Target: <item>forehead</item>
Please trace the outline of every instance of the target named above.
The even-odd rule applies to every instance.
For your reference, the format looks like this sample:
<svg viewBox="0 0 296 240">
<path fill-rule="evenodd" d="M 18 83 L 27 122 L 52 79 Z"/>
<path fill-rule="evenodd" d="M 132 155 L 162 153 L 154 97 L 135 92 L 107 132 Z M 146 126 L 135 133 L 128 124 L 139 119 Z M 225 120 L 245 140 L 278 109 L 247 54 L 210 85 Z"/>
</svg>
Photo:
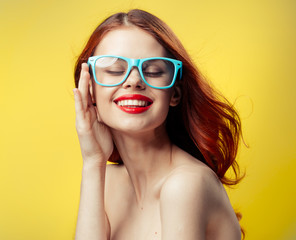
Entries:
<svg viewBox="0 0 296 240">
<path fill-rule="evenodd" d="M 134 26 L 125 26 L 113 30 L 107 33 L 102 40 L 98 45 L 95 50 L 94 55 L 117 55 L 130 58 L 136 58 L 159 57 L 166 57 L 166 51 L 162 45 L 151 35 L 139 28 Z"/>
</svg>

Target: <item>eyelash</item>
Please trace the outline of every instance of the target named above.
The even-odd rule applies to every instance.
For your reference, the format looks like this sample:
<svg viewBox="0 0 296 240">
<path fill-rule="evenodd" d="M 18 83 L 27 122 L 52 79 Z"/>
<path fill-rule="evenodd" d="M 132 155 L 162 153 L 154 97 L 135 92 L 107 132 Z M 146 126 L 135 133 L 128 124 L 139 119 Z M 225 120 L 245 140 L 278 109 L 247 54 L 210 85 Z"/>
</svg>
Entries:
<svg viewBox="0 0 296 240">
<path fill-rule="evenodd" d="M 126 72 L 124 71 L 114 71 L 106 70 L 106 73 L 113 75 L 119 75 L 117 76 L 122 75 Z"/>
<path fill-rule="evenodd" d="M 159 71 L 157 72 L 144 72 L 142 73 L 146 76 L 154 77 L 158 77 L 161 76 L 163 72 Z"/>
</svg>

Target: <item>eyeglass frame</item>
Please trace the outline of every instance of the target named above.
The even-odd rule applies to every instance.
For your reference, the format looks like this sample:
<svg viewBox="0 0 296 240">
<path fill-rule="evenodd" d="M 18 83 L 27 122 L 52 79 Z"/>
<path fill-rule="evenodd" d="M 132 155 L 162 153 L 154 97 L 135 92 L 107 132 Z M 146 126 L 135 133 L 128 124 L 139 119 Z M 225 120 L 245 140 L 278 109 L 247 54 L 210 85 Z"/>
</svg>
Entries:
<svg viewBox="0 0 296 240">
<path fill-rule="evenodd" d="M 162 57 L 154 57 L 138 59 L 134 59 L 120 56 L 112 55 L 100 55 L 98 56 L 92 56 L 88 58 L 88 62 L 87 63 L 89 67 L 91 66 L 92 73 L 94 77 L 95 82 L 100 85 L 106 87 L 112 87 L 120 85 L 125 82 L 128 77 L 130 74 L 131 70 L 134 66 L 137 67 L 141 77 L 145 84 L 152 88 L 159 89 L 167 89 L 172 87 L 175 83 L 179 70 L 180 70 L 179 78 L 181 79 L 182 75 L 182 62 L 178 60 L 170 58 Z M 128 66 L 126 74 L 122 81 L 118 83 L 114 84 L 105 84 L 98 82 L 95 72 L 95 65 L 97 60 L 103 57 L 111 57 L 118 58 L 124 60 L 128 63 Z M 172 62 L 174 65 L 174 76 L 172 81 L 170 85 L 162 87 L 159 87 L 153 86 L 146 81 L 144 75 L 142 71 L 142 65 L 145 61 L 149 61 L 147 60 L 166 60 Z"/>
</svg>

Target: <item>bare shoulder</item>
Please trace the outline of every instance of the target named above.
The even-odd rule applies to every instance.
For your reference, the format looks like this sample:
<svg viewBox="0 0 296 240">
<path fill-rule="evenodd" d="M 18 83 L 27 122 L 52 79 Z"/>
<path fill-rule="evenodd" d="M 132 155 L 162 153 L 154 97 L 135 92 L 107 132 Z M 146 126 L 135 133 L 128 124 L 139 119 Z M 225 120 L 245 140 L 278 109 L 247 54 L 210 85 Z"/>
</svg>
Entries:
<svg viewBox="0 0 296 240">
<path fill-rule="evenodd" d="M 184 225 L 180 229 L 184 229 L 184 234 L 192 233 L 192 236 L 188 236 L 188 239 L 225 239 L 226 235 L 228 239 L 240 239 L 240 227 L 223 185 L 217 176 L 209 167 L 185 153 L 176 153 L 176 157 L 181 157 L 181 164 L 177 164 L 176 168 L 174 168 L 164 183 L 161 190 L 160 200 L 161 212 L 163 221 L 168 221 L 170 226 L 180 224 Z M 172 219 L 178 219 L 178 223 L 174 223 Z M 175 232 L 174 234 L 179 234 Z"/>
<path fill-rule="evenodd" d="M 175 193 L 186 193 L 193 196 L 199 195 L 199 200 L 204 198 L 208 201 L 209 200 L 215 200 L 216 197 L 220 195 L 224 195 L 225 191 L 223 186 L 219 179 L 213 170 L 212 170 L 205 164 L 194 158 L 190 155 L 184 152 L 180 148 L 175 155 L 176 161 L 175 159 L 176 165 L 167 178 L 163 186 L 162 190 L 162 194 L 165 195 Z"/>
<path fill-rule="evenodd" d="M 173 197 L 178 201 L 183 201 L 187 203 L 194 203 L 197 207 L 200 206 L 201 210 L 206 209 L 218 204 L 223 199 L 227 196 L 223 186 L 219 179 L 216 175 L 209 167 L 195 159 L 195 162 L 189 161 L 188 162 L 176 167 L 170 174 L 167 178 L 163 185 L 161 192 L 161 199 L 165 199 Z"/>
</svg>

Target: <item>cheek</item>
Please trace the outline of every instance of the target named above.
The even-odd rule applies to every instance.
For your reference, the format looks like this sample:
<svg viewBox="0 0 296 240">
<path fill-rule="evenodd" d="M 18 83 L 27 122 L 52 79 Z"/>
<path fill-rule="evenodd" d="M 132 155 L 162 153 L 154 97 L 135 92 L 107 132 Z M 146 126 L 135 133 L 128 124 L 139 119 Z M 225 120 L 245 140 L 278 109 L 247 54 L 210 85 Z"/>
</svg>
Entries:
<svg viewBox="0 0 296 240">
<path fill-rule="evenodd" d="M 94 89 L 94 93 L 95 99 L 97 103 L 98 106 L 98 104 L 103 105 L 109 103 L 112 96 L 115 91 L 113 88 L 100 86 L 101 85 L 96 84 Z"/>
<path fill-rule="evenodd" d="M 161 97 L 161 99 L 163 107 L 168 109 L 170 105 L 171 99 L 173 95 L 173 90 L 171 89 L 169 89 L 169 91 L 163 93 Z"/>
<path fill-rule="evenodd" d="M 171 95 L 172 95 L 170 91 L 169 93 L 163 94 L 160 99 L 160 103 L 158 109 L 157 108 L 157 113 L 158 113 L 160 118 L 164 121 L 166 119 L 169 109 L 170 105 Z"/>
<path fill-rule="evenodd" d="M 108 113 L 108 109 L 110 109 L 110 104 L 112 104 L 112 102 L 111 97 L 113 93 L 112 89 L 105 88 L 100 86 L 96 86 L 94 94 L 97 107 L 98 110 L 101 116 L 107 113 Z"/>
</svg>

